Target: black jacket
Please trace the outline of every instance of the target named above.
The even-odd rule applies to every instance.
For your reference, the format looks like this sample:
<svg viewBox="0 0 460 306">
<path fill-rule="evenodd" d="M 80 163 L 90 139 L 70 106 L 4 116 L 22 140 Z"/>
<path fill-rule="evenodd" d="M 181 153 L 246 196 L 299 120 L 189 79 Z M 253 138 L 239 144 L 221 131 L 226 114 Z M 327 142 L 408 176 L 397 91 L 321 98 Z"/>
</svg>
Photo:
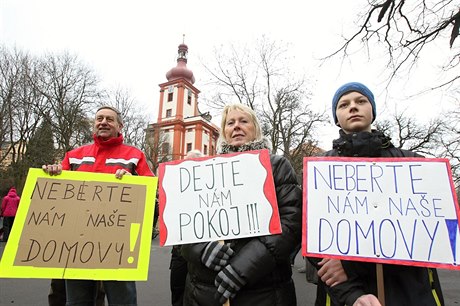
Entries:
<svg viewBox="0 0 460 306">
<path fill-rule="evenodd" d="M 443 298 L 436 269 L 390 264 L 383 264 L 385 302 L 387 306 L 431 306 L 444 305 Z M 333 149 L 325 153 L 326 156 L 379 157 L 423 157 L 415 153 L 394 147 L 389 138 L 379 131 L 365 132 L 346 134 L 340 129 L 340 138 L 333 141 Z M 377 297 L 376 264 L 374 263 L 342 260 L 342 265 L 348 277 L 348 281 L 330 288 L 319 280 L 318 286 L 325 286 L 325 290 L 330 294 L 335 305 L 352 305 L 360 295 L 373 294 Z M 317 301 L 316 305 L 326 305 Z M 318 262 L 313 258 L 312 262 Z"/>
<path fill-rule="evenodd" d="M 230 264 L 248 283 L 238 292 L 235 298 L 230 300 L 230 306 L 252 306 L 261 305 L 268 306 L 273 305 L 296 306 L 295 288 L 291 277 L 292 275 L 289 256 L 301 239 L 301 209 L 302 193 L 294 171 L 288 160 L 281 156 L 271 155 L 270 157 L 282 230 L 282 234 L 239 239 L 228 242 L 235 253 L 230 260 Z M 213 298 L 216 291 L 214 283 L 217 273 L 203 265 L 200 258 L 207 243 L 182 245 L 182 254 L 188 262 L 188 269 L 189 273 L 185 290 L 184 305 L 203 306 L 222 306 Z"/>
</svg>

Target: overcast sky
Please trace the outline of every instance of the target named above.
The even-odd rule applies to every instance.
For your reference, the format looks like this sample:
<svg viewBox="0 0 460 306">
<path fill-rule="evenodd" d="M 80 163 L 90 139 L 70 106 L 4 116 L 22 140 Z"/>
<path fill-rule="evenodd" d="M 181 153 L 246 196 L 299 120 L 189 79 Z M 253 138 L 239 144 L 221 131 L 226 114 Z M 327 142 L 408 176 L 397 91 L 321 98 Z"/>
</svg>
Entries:
<svg viewBox="0 0 460 306">
<path fill-rule="evenodd" d="M 165 77 L 166 72 L 176 65 L 177 47 L 185 36 L 185 42 L 189 48 L 188 66 L 194 73 L 196 79 L 195 86 L 202 91 L 206 75 L 200 61 L 213 60 L 213 48 L 231 42 L 251 43 L 265 34 L 269 39 L 290 44 L 289 55 L 295 57 L 295 68 L 317 81 L 312 86 L 313 102 L 316 106 L 329 107 L 332 95 L 339 86 L 348 81 L 360 81 L 368 85 L 377 97 L 379 113 L 385 112 L 389 100 L 391 107 L 409 108 L 415 112 L 432 114 L 432 98 L 425 97 L 409 100 L 408 96 L 429 86 L 430 68 L 422 66 L 414 76 L 403 80 L 386 95 L 382 83 L 382 61 L 374 58 L 370 62 L 362 53 L 358 53 L 342 66 L 338 60 L 319 67 L 320 63 L 317 59 L 329 53 L 340 43 L 342 34 L 349 34 L 353 31 L 357 13 L 368 1 L 345 1 L 341 0 L 319 1 L 291 0 L 281 1 L 238 0 L 228 1 L 202 0 L 190 1 L 180 0 L 172 1 L 132 0 L 128 1 L 110 0 L 0 0 L 0 42 L 10 47 L 15 46 L 36 55 L 46 52 L 57 52 L 68 51 L 76 55 L 97 73 L 107 87 L 120 87 L 128 89 L 133 97 L 151 114 L 150 121 L 156 120 L 159 96 L 159 84 L 167 81 Z M 442 99 L 437 96 L 437 111 Z M 331 139 L 329 135 L 325 141 L 328 145 Z M 337 129 L 329 126 L 329 131 Z"/>
</svg>

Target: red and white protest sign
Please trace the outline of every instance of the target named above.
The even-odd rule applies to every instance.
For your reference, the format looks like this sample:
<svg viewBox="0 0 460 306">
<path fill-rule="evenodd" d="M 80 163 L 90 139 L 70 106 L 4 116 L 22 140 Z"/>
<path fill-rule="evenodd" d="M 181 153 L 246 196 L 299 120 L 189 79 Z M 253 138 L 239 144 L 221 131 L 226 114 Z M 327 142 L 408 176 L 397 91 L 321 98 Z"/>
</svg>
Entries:
<svg viewBox="0 0 460 306">
<path fill-rule="evenodd" d="M 269 153 L 268 150 L 261 150 L 168 162 L 159 165 L 160 245 L 172 245 L 259 236 L 281 233 L 281 229 Z"/>
<path fill-rule="evenodd" d="M 303 242 L 303 256 L 339 258 L 341 259 L 455 269 L 459 269 L 459 224 L 458 220 L 459 210 L 448 159 L 410 158 L 361 158 L 313 157 L 304 159 Z"/>
</svg>

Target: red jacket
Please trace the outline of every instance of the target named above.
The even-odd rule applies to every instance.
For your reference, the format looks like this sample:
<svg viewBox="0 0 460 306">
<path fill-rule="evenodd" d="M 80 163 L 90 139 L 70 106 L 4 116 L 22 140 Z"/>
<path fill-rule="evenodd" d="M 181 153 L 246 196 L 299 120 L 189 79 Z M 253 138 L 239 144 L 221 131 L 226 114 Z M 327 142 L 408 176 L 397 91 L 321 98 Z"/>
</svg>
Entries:
<svg viewBox="0 0 460 306">
<path fill-rule="evenodd" d="M 16 214 L 19 205 L 20 199 L 20 197 L 18 196 L 14 187 L 12 187 L 9 191 L 8 193 L 3 199 L 1 207 L 2 215 L 5 217 L 14 217 Z"/>
<path fill-rule="evenodd" d="M 107 173 L 114 173 L 119 169 L 125 169 L 134 175 L 147 176 L 154 176 L 146 161 L 144 153 L 134 146 L 123 144 L 123 135 L 104 141 L 93 134 L 94 143 L 79 147 L 66 153 L 62 165 L 62 169 L 66 170 L 92 172 Z"/>
</svg>

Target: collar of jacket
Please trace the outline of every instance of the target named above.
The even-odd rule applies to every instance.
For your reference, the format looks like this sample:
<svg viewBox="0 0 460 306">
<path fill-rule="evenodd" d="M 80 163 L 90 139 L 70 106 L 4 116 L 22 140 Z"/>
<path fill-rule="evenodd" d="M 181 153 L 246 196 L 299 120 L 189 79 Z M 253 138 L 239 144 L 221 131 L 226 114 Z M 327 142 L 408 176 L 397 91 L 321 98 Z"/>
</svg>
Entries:
<svg viewBox="0 0 460 306">
<path fill-rule="evenodd" d="M 365 131 L 347 134 L 342 130 L 339 131 L 340 137 L 333 141 L 333 147 L 337 152 L 339 156 L 360 157 L 377 157 L 381 156 L 381 150 L 389 148 L 394 147 L 391 142 L 391 138 L 386 136 L 381 132 L 377 130 L 373 130 L 370 132 Z"/>
<path fill-rule="evenodd" d="M 104 140 L 94 134 L 93 133 L 93 138 L 96 145 L 103 147 L 108 147 L 118 145 L 123 143 L 123 138 L 122 134 L 120 134 L 116 137 L 111 138 L 107 140 Z"/>
<path fill-rule="evenodd" d="M 222 141 L 218 147 L 218 154 L 225 154 L 235 152 L 242 152 L 254 150 L 268 149 L 271 153 L 271 145 L 266 137 L 264 137 L 260 140 L 257 140 L 244 144 L 240 146 L 234 146 L 229 144 L 224 141 Z"/>
</svg>

